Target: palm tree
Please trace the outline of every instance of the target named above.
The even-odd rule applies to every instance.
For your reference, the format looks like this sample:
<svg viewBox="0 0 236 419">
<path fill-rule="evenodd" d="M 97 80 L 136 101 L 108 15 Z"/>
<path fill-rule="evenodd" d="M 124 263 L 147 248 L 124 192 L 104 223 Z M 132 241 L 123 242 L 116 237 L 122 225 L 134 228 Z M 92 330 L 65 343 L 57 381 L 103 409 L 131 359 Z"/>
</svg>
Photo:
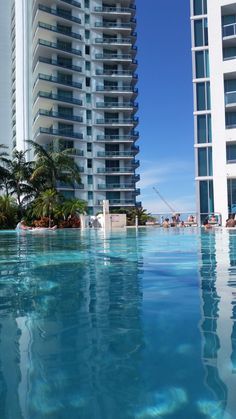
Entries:
<svg viewBox="0 0 236 419">
<path fill-rule="evenodd" d="M 48 189 L 44 191 L 43 191 L 39 194 L 38 198 L 36 198 L 33 204 L 33 208 L 32 213 L 37 217 L 42 217 L 47 216 L 49 219 L 49 227 L 51 227 L 51 219 L 52 215 L 56 208 L 58 204 L 58 194 L 56 190 L 54 189 Z"/>
<path fill-rule="evenodd" d="M 14 149 L 12 156 L 12 160 L 7 160 L 6 165 L 8 172 L 7 187 L 11 194 L 15 196 L 19 207 L 19 211 L 22 217 L 24 205 L 34 197 L 35 193 L 34 189 L 30 182 L 31 177 L 33 168 L 33 162 L 27 161 L 26 158 L 26 154 L 29 150 L 23 151 L 19 151 Z"/>
<path fill-rule="evenodd" d="M 87 204 L 85 201 L 78 199 L 75 198 L 75 199 L 68 200 L 63 203 L 61 207 L 62 215 L 63 213 L 64 218 L 68 219 L 68 217 L 72 217 L 77 215 L 80 214 L 85 214 L 86 208 L 87 208 Z"/>
<path fill-rule="evenodd" d="M 9 172 L 6 166 L 8 166 L 7 165 L 9 161 L 7 157 L 10 155 L 4 150 L 8 148 L 8 147 L 2 144 L 0 144 L 0 150 L 3 149 L 3 151 L 0 151 L 0 189 L 5 189 L 6 191 L 7 196 L 8 194 L 7 180 L 9 179 Z"/>
<path fill-rule="evenodd" d="M 17 206 L 16 202 L 14 198 L 6 195 L 2 195 L 4 196 L 0 196 L 0 228 L 14 228 L 17 220 Z"/>
<path fill-rule="evenodd" d="M 34 150 L 34 154 L 36 159 L 35 163 L 35 167 L 31 177 L 31 181 L 34 182 L 40 180 L 41 184 L 41 188 L 43 186 L 51 189 L 56 188 L 58 181 L 63 182 L 69 184 L 73 184 L 74 181 L 80 183 L 80 179 L 79 168 L 71 155 L 75 154 L 73 149 L 68 149 L 61 151 L 47 151 L 44 147 L 37 143 L 31 140 L 27 141 Z"/>
</svg>

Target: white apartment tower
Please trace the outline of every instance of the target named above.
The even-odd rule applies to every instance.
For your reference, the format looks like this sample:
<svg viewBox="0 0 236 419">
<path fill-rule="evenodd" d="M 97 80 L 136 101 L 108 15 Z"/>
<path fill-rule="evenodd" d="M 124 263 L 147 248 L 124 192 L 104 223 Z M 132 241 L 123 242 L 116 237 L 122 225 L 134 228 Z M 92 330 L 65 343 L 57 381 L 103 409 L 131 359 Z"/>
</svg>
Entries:
<svg viewBox="0 0 236 419">
<path fill-rule="evenodd" d="M 229 0 L 191 0 L 192 47 L 193 63 L 194 105 L 196 178 L 197 188 L 197 210 L 203 220 L 208 214 L 213 212 L 221 214 L 223 225 L 229 213 L 236 213 L 236 3 Z"/>
<path fill-rule="evenodd" d="M 137 95 L 136 52 L 136 11 L 135 0 L 58 0 L 12 0 L 11 8 L 12 76 L 12 136 L 13 146 L 23 150 L 28 149 L 25 139 L 32 139 L 50 150 L 77 149 L 75 158 L 81 173 L 81 184 L 68 185 L 58 184 L 58 189 L 67 197 L 78 197 L 87 201 L 90 214 L 98 212 L 104 199 L 109 199 L 111 207 L 131 207 L 137 205 L 136 198 L 140 191 L 135 186 L 140 177 L 135 172 L 140 163 L 135 158 L 139 150 L 135 144 L 138 137 L 137 127 L 138 119 L 135 115 L 138 108 L 136 100 Z"/>
</svg>

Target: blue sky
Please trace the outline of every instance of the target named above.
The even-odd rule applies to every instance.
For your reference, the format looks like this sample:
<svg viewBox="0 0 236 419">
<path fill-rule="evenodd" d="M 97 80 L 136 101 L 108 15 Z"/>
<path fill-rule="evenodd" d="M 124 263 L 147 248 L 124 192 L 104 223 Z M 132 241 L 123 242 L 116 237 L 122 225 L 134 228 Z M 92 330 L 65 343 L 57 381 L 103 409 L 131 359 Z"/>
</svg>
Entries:
<svg viewBox="0 0 236 419">
<path fill-rule="evenodd" d="M 195 207 L 194 164 L 193 137 L 193 110 L 192 87 L 191 50 L 189 0 L 169 0 L 168 2 L 156 0 L 137 0 L 138 38 L 137 42 L 139 65 L 138 69 L 139 79 L 139 112 L 140 122 L 139 126 L 140 138 L 139 142 L 140 150 L 138 157 L 141 163 L 139 171 L 141 175 L 141 181 L 137 184 L 141 189 L 141 198 L 144 208 L 156 213 L 168 210 L 153 190 L 153 185 L 157 188 L 176 211 L 192 211 Z"/>
</svg>

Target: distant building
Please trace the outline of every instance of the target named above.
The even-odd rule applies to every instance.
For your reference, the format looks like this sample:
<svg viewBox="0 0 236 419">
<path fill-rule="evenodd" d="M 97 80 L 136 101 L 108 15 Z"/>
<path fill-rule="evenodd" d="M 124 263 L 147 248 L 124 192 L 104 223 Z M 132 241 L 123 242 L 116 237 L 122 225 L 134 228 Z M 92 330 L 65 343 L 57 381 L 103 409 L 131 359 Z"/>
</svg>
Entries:
<svg viewBox="0 0 236 419">
<path fill-rule="evenodd" d="M 195 142 L 196 179 L 197 189 L 197 209 L 203 220 L 209 213 L 220 213 L 224 224 L 229 213 L 236 212 L 236 3 L 228 0 L 216 0 L 212 1 L 202 0 L 191 0 L 192 49 L 193 63 Z"/>
<path fill-rule="evenodd" d="M 76 160 L 80 168 L 82 184 L 71 186 L 59 184 L 58 189 L 67 197 L 79 197 L 88 201 L 88 210 L 91 215 L 101 210 L 102 199 L 109 199 L 111 207 L 131 207 L 137 205 L 136 200 L 139 191 L 135 186 L 140 177 L 135 173 L 140 164 L 135 158 L 139 150 L 135 144 L 138 136 L 136 129 L 139 120 L 135 115 L 138 108 L 136 100 L 137 95 L 136 52 L 136 8 L 134 0 L 109 1 L 105 3 L 101 0 L 58 0 L 12 0 L 9 10 L 3 10 L 0 17 L 3 21 L 7 12 L 6 28 L 7 21 L 11 21 L 11 42 L 2 56 L 7 65 L 7 74 L 1 69 L 2 82 L 6 96 L 6 109 L 2 106 L 3 99 L 1 94 L 0 122 L 8 113 L 11 105 L 12 118 L 11 123 L 12 136 L 9 145 L 25 151 L 28 147 L 24 140 L 32 139 L 44 145 L 46 149 L 61 150 L 68 148 L 76 148 Z M 10 106 L 8 97 L 9 63 L 9 51 L 11 55 L 11 69 L 12 93 Z M 0 39 L 0 49 L 6 40 Z"/>
</svg>

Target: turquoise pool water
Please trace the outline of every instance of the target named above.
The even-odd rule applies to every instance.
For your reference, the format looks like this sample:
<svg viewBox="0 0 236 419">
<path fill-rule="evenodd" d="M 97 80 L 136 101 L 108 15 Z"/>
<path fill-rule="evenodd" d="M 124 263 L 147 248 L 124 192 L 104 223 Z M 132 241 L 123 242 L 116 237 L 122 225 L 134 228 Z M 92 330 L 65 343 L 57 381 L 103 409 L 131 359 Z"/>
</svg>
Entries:
<svg viewBox="0 0 236 419">
<path fill-rule="evenodd" d="M 145 229 L 131 230 L 105 235 L 98 231 L 67 231 L 30 233 L 0 232 L 0 419 L 148 419 L 156 418 L 171 419 L 236 419 L 236 231 L 201 232 L 190 229 Z"/>
</svg>

